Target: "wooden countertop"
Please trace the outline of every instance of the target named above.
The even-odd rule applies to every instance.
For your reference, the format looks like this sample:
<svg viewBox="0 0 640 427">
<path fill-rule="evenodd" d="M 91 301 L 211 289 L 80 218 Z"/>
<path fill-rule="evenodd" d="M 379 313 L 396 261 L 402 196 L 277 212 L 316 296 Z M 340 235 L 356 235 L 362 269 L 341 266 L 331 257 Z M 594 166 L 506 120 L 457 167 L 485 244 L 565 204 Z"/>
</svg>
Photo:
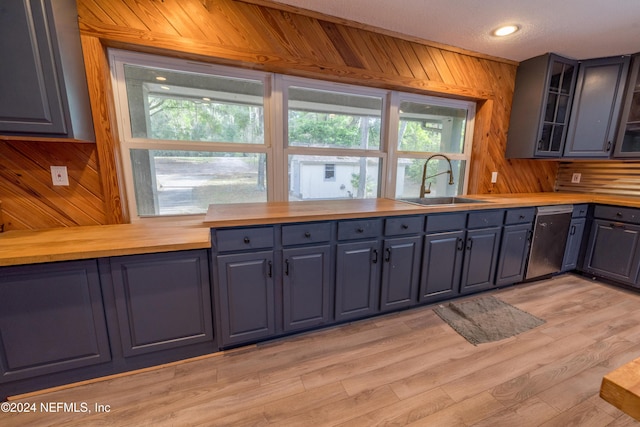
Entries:
<svg viewBox="0 0 640 427">
<path fill-rule="evenodd" d="M 212 227 L 228 227 L 248 225 L 258 225 L 304 221 L 329 220 L 375 216 L 387 216 L 461 211 L 497 208 L 506 208 L 562 204 L 600 203 L 634 207 L 640 207 L 640 198 L 574 193 L 526 193 L 522 194 L 496 195 L 467 195 L 463 197 L 486 201 L 482 203 L 470 203 L 422 206 L 390 199 L 358 199 L 294 202 L 281 202 L 216 205 L 210 205 L 203 224 Z"/>
<path fill-rule="evenodd" d="M 57 261 L 96 258 L 125 255 L 207 248 L 211 247 L 209 228 L 202 225 L 202 215 L 188 220 L 173 221 L 169 220 L 153 221 L 146 223 L 58 228 L 33 231 L 22 230 L 8 231 L 0 234 L 0 266 L 27 264 Z"/>
<path fill-rule="evenodd" d="M 0 234 L 0 266 L 27 264 L 57 261 L 207 248 L 211 247 L 209 228 L 342 219 L 461 211 L 482 209 L 519 207 L 561 204 L 600 203 L 640 208 L 640 198 L 574 193 L 534 193 L 530 194 L 490 195 L 470 195 L 464 196 L 484 201 L 475 203 L 424 206 L 388 199 L 341 200 L 257 203 L 222 205 L 211 205 L 206 215 L 197 215 L 185 220 L 181 219 L 164 218 L 133 224 L 72 227 L 32 231 L 8 231 Z"/>
<path fill-rule="evenodd" d="M 636 359 L 609 373 L 603 378 L 600 391 L 600 396 L 605 400 L 640 422 L 640 359 Z"/>
</svg>

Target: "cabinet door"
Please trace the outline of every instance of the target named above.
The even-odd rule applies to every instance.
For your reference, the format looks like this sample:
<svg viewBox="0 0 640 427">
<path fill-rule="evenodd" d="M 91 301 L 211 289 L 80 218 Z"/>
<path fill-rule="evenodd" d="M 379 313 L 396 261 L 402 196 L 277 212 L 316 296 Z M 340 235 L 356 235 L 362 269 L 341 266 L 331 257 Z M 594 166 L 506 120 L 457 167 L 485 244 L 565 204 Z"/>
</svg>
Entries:
<svg viewBox="0 0 640 427">
<path fill-rule="evenodd" d="M 202 250 L 110 258 L 110 261 L 119 326 L 125 356 L 131 356 L 213 340 L 213 334 L 208 263 L 206 251 Z"/>
<path fill-rule="evenodd" d="M 491 227 L 493 228 L 469 230 L 467 231 L 465 255 L 461 281 L 461 293 L 468 293 L 488 289 L 494 286 L 494 280 L 497 263 L 500 240 L 501 227 Z"/>
<path fill-rule="evenodd" d="M 621 106 L 629 63 L 629 57 L 624 56 L 585 61 L 581 63 L 576 88 L 570 120 L 570 126 L 564 153 L 564 157 L 609 157 L 616 135 Z"/>
<path fill-rule="evenodd" d="M 586 223 L 586 218 L 574 218 L 571 222 L 564 255 L 562 271 L 568 271 L 576 269 L 578 264 L 578 259 Z"/>
<path fill-rule="evenodd" d="M 352 243 L 337 244 L 335 304 L 335 318 L 339 321 L 372 315 L 377 312 L 380 287 L 380 267 L 381 263 L 380 244 L 378 240 Z"/>
<path fill-rule="evenodd" d="M 585 270 L 598 276 L 612 279 L 629 284 L 635 284 L 640 264 L 640 260 L 638 247 L 640 240 L 640 226 L 596 219 L 593 223 L 587 248 L 587 253 L 585 259 Z"/>
<path fill-rule="evenodd" d="M 425 237 L 424 250 L 422 260 L 422 268 L 419 298 L 421 302 L 431 302 L 451 298 L 459 294 L 459 289 L 465 243 L 465 231 L 454 231 L 429 234 Z"/>
<path fill-rule="evenodd" d="M 331 264 L 330 259 L 330 245 L 314 247 L 283 249 L 283 273 L 283 305 L 284 331 L 291 331 L 323 324 L 329 321 L 329 300 Z"/>
<path fill-rule="evenodd" d="M 0 269 L 0 383 L 43 375 L 106 362 L 111 359 L 97 264 L 95 260 L 90 260 L 21 267 L 7 267 Z"/>
<path fill-rule="evenodd" d="M 388 239 L 384 241 L 380 310 L 391 310 L 412 305 L 416 302 L 417 298 L 420 275 L 421 236 L 392 239 Z"/>
<path fill-rule="evenodd" d="M 221 338 L 223 345 L 237 344 L 269 337 L 275 333 L 275 323 L 273 265 L 273 251 L 262 251 L 253 253 L 221 255 L 217 256 L 219 302 L 217 306 L 220 311 L 221 319 Z"/>
<path fill-rule="evenodd" d="M 0 53 L 3 64 L 0 68 L 0 133 L 11 135 L 31 135 L 49 137 L 67 137 L 91 141 L 95 140 L 77 17 L 76 0 L 14 0 L 3 1 L 0 10 Z"/>
<path fill-rule="evenodd" d="M 500 286 L 521 282 L 524 278 L 525 268 L 530 246 L 532 225 L 529 223 L 505 226 L 502 234 L 495 285 Z"/>
<path fill-rule="evenodd" d="M 552 54 L 546 54 L 521 62 L 517 71 L 508 136 L 506 155 L 509 158 L 560 157 L 563 151 L 571 105 L 577 72 L 577 61 L 575 61 Z"/>
<path fill-rule="evenodd" d="M 621 117 L 621 122 L 615 146 L 615 157 L 640 157 L 640 59 L 640 55 L 636 53 L 633 57 L 629 75 L 628 85 L 626 91 Z"/>
</svg>

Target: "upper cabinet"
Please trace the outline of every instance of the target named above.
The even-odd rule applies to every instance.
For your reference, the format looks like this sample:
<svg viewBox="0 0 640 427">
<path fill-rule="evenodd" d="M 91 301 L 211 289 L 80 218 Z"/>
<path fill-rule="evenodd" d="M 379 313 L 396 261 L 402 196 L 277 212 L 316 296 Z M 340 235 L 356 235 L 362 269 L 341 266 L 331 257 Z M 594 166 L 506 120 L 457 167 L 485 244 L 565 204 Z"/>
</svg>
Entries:
<svg viewBox="0 0 640 427">
<path fill-rule="evenodd" d="M 86 141 L 95 141 L 77 18 L 77 8 L 75 0 L 13 0 L 0 2 L 0 55 L 3 65 L 0 70 L 0 134 L 12 136 L 26 136 L 52 138 L 68 138 Z"/>
<path fill-rule="evenodd" d="M 512 107 L 506 154 L 507 158 L 560 157 L 563 149 L 567 131 L 567 127 L 577 72 L 578 62 L 552 54 L 546 54 L 522 62 L 518 68 Z"/>
<path fill-rule="evenodd" d="M 621 122 L 616 141 L 614 157 L 640 157 L 640 75 L 639 71 L 640 65 L 640 54 L 633 56 L 621 118 Z"/>
<path fill-rule="evenodd" d="M 570 125 L 564 152 L 564 157 L 581 158 L 605 158 L 610 157 L 615 140 L 626 79 L 629 66 L 629 56 L 618 56 L 617 57 L 605 58 L 584 61 L 580 63 L 577 83 L 569 123 Z"/>
<path fill-rule="evenodd" d="M 506 153 L 507 158 L 609 158 L 613 149 L 629 65 L 629 56 L 622 56 L 582 61 L 578 62 L 552 54 L 546 54 L 520 63 L 517 73 Z"/>
</svg>

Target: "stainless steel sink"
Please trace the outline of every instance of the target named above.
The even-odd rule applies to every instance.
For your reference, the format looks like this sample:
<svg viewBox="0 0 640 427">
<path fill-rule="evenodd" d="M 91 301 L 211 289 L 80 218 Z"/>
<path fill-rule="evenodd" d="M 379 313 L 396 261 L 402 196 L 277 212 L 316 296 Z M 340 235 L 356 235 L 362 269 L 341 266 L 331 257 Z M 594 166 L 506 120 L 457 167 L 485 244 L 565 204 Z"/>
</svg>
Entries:
<svg viewBox="0 0 640 427">
<path fill-rule="evenodd" d="M 409 198 L 397 199 L 404 202 L 422 205 L 434 205 L 453 204 L 476 203 L 487 203 L 486 201 L 482 200 L 468 198 L 462 197 L 426 197 L 422 198 Z"/>
</svg>

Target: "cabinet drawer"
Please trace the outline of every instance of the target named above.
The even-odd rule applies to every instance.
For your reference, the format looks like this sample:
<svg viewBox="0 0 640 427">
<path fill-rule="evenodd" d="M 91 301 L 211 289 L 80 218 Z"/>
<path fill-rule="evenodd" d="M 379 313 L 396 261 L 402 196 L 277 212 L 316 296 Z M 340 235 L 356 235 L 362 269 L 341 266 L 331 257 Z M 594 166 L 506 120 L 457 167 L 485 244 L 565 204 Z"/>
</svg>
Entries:
<svg viewBox="0 0 640 427">
<path fill-rule="evenodd" d="M 522 208 L 520 209 L 515 209 L 507 210 L 505 217 L 504 224 L 506 225 L 524 223 L 529 223 L 534 221 L 535 215 L 535 208 Z"/>
<path fill-rule="evenodd" d="M 247 228 L 235 229 L 217 230 L 217 249 L 219 252 L 264 248 L 268 248 L 274 246 L 274 236 L 273 227 L 267 227 L 265 228 Z"/>
<path fill-rule="evenodd" d="M 612 206 L 596 205 L 594 212 L 594 217 L 604 219 L 623 222 L 631 223 L 636 224 L 640 224 L 640 209 L 627 208 L 621 207 Z"/>
<path fill-rule="evenodd" d="M 463 213 L 448 214 L 434 215 L 427 215 L 426 230 L 428 232 L 437 232 L 455 230 L 462 230 L 465 228 L 467 217 L 467 212 Z"/>
<path fill-rule="evenodd" d="M 577 218 L 586 217 L 588 210 L 588 204 L 580 204 L 578 205 L 574 205 L 573 211 L 572 214 L 572 218 Z"/>
<path fill-rule="evenodd" d="M 414 234 L 422 232 L 424 221 L 424 216 L 410 216 L 408 217 L 386 218 L 385 223 L 384 234 L 388 236 Z"/>
<path fill-rule="evenodd" d="M 471 229 L 476 228 L 482 228 L 495 226 L 502 225 L 504 212 L 503 210 L 494 210 L 490 211 L 482 211 L 470 212 L 468 215 L 467 228 Z"/>
<path fill-rule="evenodd" d="M 307 223 L 292 225 L 286 225 L 282 226 L 282 244 L 286 246 L 312 243 L 325 242 L 331 240 L 331 223 L 327 222 L 321 223 Z"/>
<path fill-rule="evenodd" d="M 340 221 L 338 224 L 338 240 L 358 239 L 377 237 L 381 236 L 382 232 L 382 219 L 367 219 L 365 220 L 360 220 Z"/>
</svg>

